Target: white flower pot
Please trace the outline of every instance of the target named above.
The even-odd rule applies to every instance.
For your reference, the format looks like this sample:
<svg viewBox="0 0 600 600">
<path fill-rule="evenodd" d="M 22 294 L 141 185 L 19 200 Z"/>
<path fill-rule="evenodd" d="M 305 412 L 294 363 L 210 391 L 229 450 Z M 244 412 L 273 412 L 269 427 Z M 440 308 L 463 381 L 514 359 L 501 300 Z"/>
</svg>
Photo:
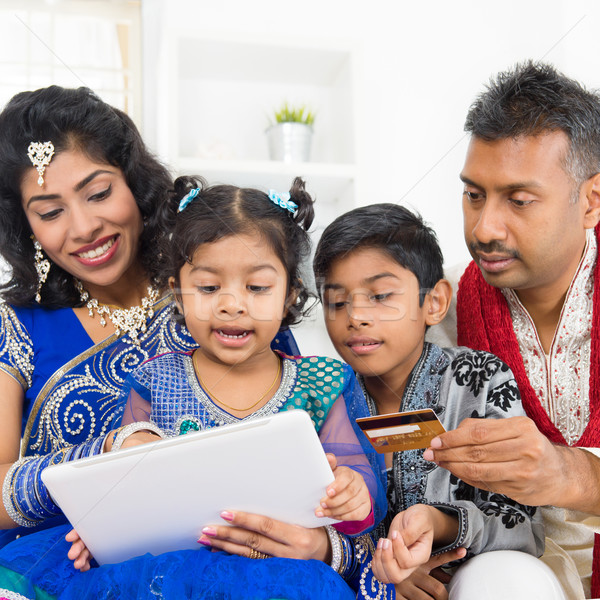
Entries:
<svg viewBox="0 0 600 600">
<path fill-rule="evenodd" d="M 304 162 L 309 161 L 311 141 L 313 131 L 311 126 L 300 123 L 292 122 L 286 122 L 284 123 L 277 123 L 266 130 L 267 137 L 269 148 L 269 153 L 271 160 L 290 162 Z"/>
</svg>

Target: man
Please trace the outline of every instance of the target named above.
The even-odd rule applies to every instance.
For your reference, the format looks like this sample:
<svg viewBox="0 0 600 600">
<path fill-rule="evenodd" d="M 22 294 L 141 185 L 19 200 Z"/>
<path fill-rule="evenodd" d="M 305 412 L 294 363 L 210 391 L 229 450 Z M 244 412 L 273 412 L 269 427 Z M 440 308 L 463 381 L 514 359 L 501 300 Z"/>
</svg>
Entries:
<svg viewBox="0 0 600 600">
<path fill-rule="evenodd" d="M 559 507 L 544 508 L 547 540 L 544 559 L 557 574 L 569 598 L 600 597 L 600 542 L 594 548 L 594 531 L 600 529 L 600 271 L 596 268 L 600 211 L 600 96 L 587 90 L 547 65 L 530 62 L 498 76 L 471 107 L 464 128 L 472 135 L 461 177 L 464 184 L 463 204 L 465 239 L 473 259 L 459 283 L 457 298 L 458 343 L 497 354 L 513 369 L 528 417 L 492 421 L 468 419 L 457 428 L 436 438 L 424 455 L 474 486 L 507 495 L 524 504 Z"/>
</svg>

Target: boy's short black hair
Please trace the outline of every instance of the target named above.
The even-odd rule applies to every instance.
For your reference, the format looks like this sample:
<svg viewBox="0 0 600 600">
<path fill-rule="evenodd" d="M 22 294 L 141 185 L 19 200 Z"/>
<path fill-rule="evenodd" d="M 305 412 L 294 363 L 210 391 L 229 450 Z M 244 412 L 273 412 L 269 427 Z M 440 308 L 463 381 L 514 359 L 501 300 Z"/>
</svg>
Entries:
<svg viewBox="0 0 600 600">
<path fill-rule="evenodd" d="M 319 294 L 334 261 L 359 249 L 374 248 L 386 253 L 402 267 L 412 272 L 418 280 L 420 291 L 420 304 L 422 305 L 426 294 L 444 277 L 443 268 L 443 256 L 435 232 L 425 224 L 421 217 L 402 206 L 390 203 L 379 203 L 355 209 L 344 214 L 333 221 L 324 231 L 316 249 L 313 266 Z"/>
</svg>

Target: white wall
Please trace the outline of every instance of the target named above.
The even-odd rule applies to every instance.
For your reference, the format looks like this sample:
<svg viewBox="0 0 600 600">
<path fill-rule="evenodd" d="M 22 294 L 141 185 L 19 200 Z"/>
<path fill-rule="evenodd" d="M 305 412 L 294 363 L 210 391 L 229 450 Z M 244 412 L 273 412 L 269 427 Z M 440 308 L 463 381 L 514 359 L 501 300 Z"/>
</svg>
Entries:
<svg viewBox="0 0 600 600">
<path fill-rule="evenodd" d="M 505 0 L 501 3 L 478 0 L 411 2 L 396 0 L 309 0 L 294 3 L 281 0 L 221 0 L 143 0 L 143 22 L 157 22 L 150 40 L 145 34 L 145 57 L 160 56 L 161 31 L 175 27 L 271 35 L 281 35 L 350 40 L 360 48 L 359 95 L 356 109 L 359 129 L 357 148 L 361 172 L 360 203 L 388 201 L 401 202 L 419 211 L 438 233 L 448 266 L 469 258 L 462 239 L 461 188 L 458 177 L 468 141 L 462 129 L 468 106 L 492 74 L 528 58 L 546 60 L 590 87 L 600 87 L 600 57 L 596 25 L 600 20 L 600 4 L 590 0 Z M 152 81 L 155 60 L 146 60 L 145 81 Z M 152 140 L 152 131 L 145 131 L 147 139 Z M 154 101 L 145 94 L 145 102 Z"/>
<path fill-rule="evenodd" d="M 600 56 L 596 26 L 600 19 L 600 4 L 590 0 L 507 0 L 501 3 L 478 0 L 411 2 L 396 0 L 303 0 L 300 4 L 278 0 L 222 0 L 143 0 L 145 55 L 160 49 L 162 31 L 175 27 L 272 35 L 286 33 L 295 36 L 350 40 L 358 43 L 363 58 L 359 86 L 362 91 L 357 107 L 359 126 L 358 153 L 362 171 L 361 203 L 385 201 L 402 202 L 420 211 L 438 232 L 448 265 L 468 258 L 463 244 L 460 205 L 461 188 L 458 178 L 467 143 L 462 127 L 468 106 L 490 76 L 520 60 L 529 58 L 546 60 L 590 87 L 600 87 Z M 153 79 L 154 61 L 145 61 L 145 81 Z M 154 95 L 145 94 L 144 101 L 151 107 Z M 156 24 L 149 39 L 147 28 L 152 21 Z"/>
</svg>

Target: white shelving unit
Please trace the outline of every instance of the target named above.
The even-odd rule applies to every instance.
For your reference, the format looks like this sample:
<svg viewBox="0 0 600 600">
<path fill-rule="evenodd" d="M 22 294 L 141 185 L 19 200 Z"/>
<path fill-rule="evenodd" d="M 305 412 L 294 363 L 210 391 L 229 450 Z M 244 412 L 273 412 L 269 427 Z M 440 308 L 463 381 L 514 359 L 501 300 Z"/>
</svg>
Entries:
<svg viewBox="0 0 600 600">
<path fill-rule="evenodd" d="M 354 52 L 352 48 L 313 40 L 270 39 L 221 35 L 202 36 L 196 32 L 177 30 L 166 36 L 166 60 L 163 65 L 168 77 L 157 79 L 168 85 L 157 86 L 158 99 L 156 121 L 158 151 L 178 173 L 202 175 L 212 183 L 222 182 L 266 188 L 287 189 L 296 174 L 306 178 L 308 187 L 317 197 L 317 221 L 327 223 L 333 211 L 323 206 L 341 202 L 345 207 L 354 205 L 357 173 L 355 158 L 354 97 Z M 316 115 L 310 163 L 289 164 L 268 160 L 265 131 L 269 124 L 269 117 L 284 101 L 308 106 Z"/>
<path fill-rule="evenodd" d="M 211 183 L 223 183 L 284 191 L 289 188 L 295 175 L 303 177 L 316 200 L 316 216 L 313 235 L 316 242 L 324 226 L 340 213 L 356 205 L 357 180 L 355 110 L 356 57 L 353 46 L 312 39 L 269 38 L 213 33 L 209 35 L 187 30 L 173 30 L 163 35 L 164 47 L 158 54 L 156 96 L 156 119 L 154 126 L 158 153 L 180 174 L 201 175 Z M 306 106 L 316 114 L 310 162 L 292 164 L 269 160 L 265 131 L 269 125 L 269 116 L 284 102 Z M 320 353 L 326 353 L 319 316 L 317 325 L 309 320 L 303 328 L 305 336 L 317 338 Z M 302 352 L 311 352 L 314 340 L 302 345 Z"/>
</svg>

